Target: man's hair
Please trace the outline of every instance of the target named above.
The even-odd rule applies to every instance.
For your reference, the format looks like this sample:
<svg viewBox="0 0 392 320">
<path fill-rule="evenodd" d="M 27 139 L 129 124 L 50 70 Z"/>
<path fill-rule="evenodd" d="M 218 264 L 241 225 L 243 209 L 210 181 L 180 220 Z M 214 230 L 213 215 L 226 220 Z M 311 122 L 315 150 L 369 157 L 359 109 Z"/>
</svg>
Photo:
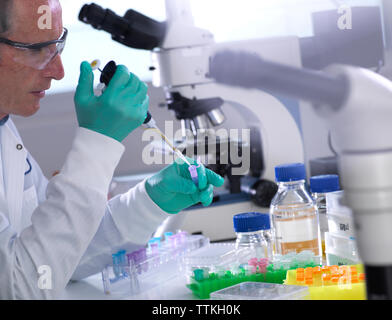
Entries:
<svg viewBox="0 0 392 320">
<path fill-rule="evenodd" d="M 12 2 L 12 0 L 0 0 L 0 34 L 2 34 L 10 30 L 10 26 L 11 28 L 10 13 Z"/>
</svg>

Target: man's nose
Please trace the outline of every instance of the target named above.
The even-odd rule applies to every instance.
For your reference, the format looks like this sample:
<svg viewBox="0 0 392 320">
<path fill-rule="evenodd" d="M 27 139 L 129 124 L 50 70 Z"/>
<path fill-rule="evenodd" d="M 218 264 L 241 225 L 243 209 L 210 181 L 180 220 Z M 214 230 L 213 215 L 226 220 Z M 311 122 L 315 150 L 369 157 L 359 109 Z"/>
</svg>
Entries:
<svg viewBox="0 0 392 320">
<path fill-rule="evenodd" d="M 65 72 L 64 74 L 64 69 L 60 55 L 57 55 L 53 60 L 49 62 L 49 64 L 45 67 L 44 72 L 44 76 L 51 79 L 60 80 L 64 78 Z"/>
</svg>

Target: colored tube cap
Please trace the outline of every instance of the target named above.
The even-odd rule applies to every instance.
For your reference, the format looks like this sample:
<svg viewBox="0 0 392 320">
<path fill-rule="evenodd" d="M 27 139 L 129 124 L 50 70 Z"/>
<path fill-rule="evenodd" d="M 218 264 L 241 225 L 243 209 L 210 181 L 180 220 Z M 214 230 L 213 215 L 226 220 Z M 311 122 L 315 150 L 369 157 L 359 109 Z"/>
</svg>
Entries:
<svg viewBox="0 0 392 320">
<path fill-rule="evenodd" d="M 338 175 L 321 175 L 317 176 L 314 176 L 310 178 L 310 188 L 312 193 L 325 193 L 332 192 L 340 190 L 339 177 Z"/>
<path fill-rule="evenodd" d="M 200 281 L 204 279 L 204 270 L 202 269 L 196 269 L 195 268 L 194 273 L 195 280 Z"/>
</svg>

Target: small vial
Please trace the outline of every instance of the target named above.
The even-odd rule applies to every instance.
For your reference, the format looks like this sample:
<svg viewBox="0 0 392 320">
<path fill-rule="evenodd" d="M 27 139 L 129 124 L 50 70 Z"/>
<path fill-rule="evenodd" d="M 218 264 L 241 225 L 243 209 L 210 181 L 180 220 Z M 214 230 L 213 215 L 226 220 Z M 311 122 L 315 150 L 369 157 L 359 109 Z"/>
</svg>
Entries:
<svg viewBox="0 0 392 320">
<path fill-rule="evenodd" d="M 297 285 L 304 285 L 305 283 L 305 277 L 303 273 L 298 273 L 297 271 L 296 277 L 296 281 Z"/>
<path fill-rule="evenodd" d="M 313 269 L 313 275 L 314 285 L 317 286 L 321 286 L 322 284 L 322 271 L 320 267 L 316 267 L 314 268 Z"/>
<path fill-rule="evenodd" d="M 329 274 L 323 274 L 322 277 L 322 284 L 323 286 L 327 286 L 331 285 L 331 275 Z"/>
<path fill-rule="evenodd" d="M 112 254 L 113 267 L 113 271 L 116 278 L 121 277 L 122 272 L 121 265 L 121 255 L 120 257 L 119 252 Z"/>
<path fill-rule="evenodd" d="M 271 203 L 270 213 L 272 228 L 274 235 L 274 245 L 275 249 L 274 254 L 279 254 L 284 255 L 293 252 L 299 253 L 308 250 L 312 251 L 318 264 L 321 264 L 322 253 L 321 246 L 317 206 L 305 188 L 306 173 L 304 164 L 300 163 L 281 165 L 275 168 L 276 181 L 278 182 L 278 190 Z"/>
<path fill-rule="evenodd" d="M 126 256 L 126 252 L 125 250 L 121 250 L 117 252 L 119 267 L 120 265 L 120 271 L 123 276 L 127 276 L 128 272 L 127 273 L 127 268 L 128 264 Z"/>
<path fill-rule="evenodd" d="M 195 184 L 197 187 L 198 185 L 198 177 L 197 168 L 201 166 L 200 165 L 198 166 L 192 165 L 188 167 L 188 169 L 190 173 L 192 180 Z"/>
<path fill-rule="evenodd" d="M 246 265 L 252 259 L 257 259 L 256 261 L 264 258 L 271 259 L 272 251 L 272 245 L 270 241 L 269 231 L 270 229 L 270 220 L 268 214 L 255 212 L 236 214 L 233 218 L 234 229 L 237 236 L 235 246 L 237 261 L 240 265 Z"/>
<path fill-rule="evenodd" d="M 327 206 L 326 201 L 327 193 L 334 192 L 340 190 L 339 179 L 338 175 L 320 175 L 318 176 L 314 176 L 310 178 L 310 189 L 312 193 L 312 196 L 316 204 L 318 209 L 319 219 L 320 231 L 322 246 L 322 251 L 324 257 L 325 255 L 325 232 L 328 232 Z"/>
<path fill-rule="evenodd" d="M 169 237 L 173 235 L 173 232 L 166 232 L 165 231 L 164 236 L 165 241 L 168 241 Z"/>
</svg>

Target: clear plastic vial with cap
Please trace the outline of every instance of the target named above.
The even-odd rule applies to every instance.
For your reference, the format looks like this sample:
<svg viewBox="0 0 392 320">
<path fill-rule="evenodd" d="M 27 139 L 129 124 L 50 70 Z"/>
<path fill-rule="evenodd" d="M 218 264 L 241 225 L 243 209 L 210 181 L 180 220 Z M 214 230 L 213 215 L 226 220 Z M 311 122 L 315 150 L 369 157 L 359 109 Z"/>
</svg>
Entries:
<svg viewBox="0 0 392 320">
<path fill-rule="evenodd" d="M 320 230 L 322 246 L 323 255 L 325 255 L 325 232 L 328 232 L 328 228 L 327 207 L 326 201 L 327 193 L 338 191 L 340 190 L 339 177 L 338 175 L 321 175 L 317 176 L 310 177 L 310 189 L 312 193 L 312 196 L 316 204 L 318 209 Z"/>
<path fill-rule="evenodd" d="M 247 213 L 238 214 L 233 217 L 234 230 L 235 230 L 237 236 L 235 244 L 235 248 L 237 255 L 237 259 L 240 264 L 247 264 L 249 260 L 254 258 L 261 259 L 263 258 L 272 259 L 272 247 L 270 229 L 270 218 L 268 213 L 249 212 Z"/>
<path fill-rule="evenodd" d="M 274 243 L 274 253 L 284 255 L 292 252 L 299 253 L 306 250 L 310 250 L 319 258 L 321 264 L 322 255 L 319 226 L 318 211 L 315 203 L 305 188 L 306 172 L 304 164 L 300 163 L 279 165 L 275 169 L 276 180 L 278 183 L 278 190 L 271 203 L 270 212 Z"/>
</svg>

